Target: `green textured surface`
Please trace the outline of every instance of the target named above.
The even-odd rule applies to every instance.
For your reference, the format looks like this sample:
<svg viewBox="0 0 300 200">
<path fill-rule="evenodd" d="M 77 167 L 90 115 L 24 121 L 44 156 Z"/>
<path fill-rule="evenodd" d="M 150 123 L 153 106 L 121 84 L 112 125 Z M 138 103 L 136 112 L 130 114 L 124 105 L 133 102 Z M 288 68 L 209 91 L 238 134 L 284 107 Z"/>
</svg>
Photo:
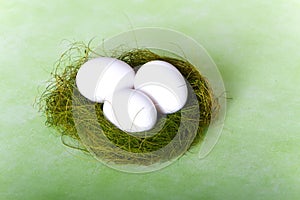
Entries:
<svg viewBox="0 0 300 200">
<path fill-rule="evenodd" d="M 0 199 L 161 199 L 300 199 L 300 88 L 300 0 L 248 1 L 233 0 L 165 1 L 69 1 L 16 1 L 0 0 L 0 87 L 2 94 L 0 98 Z M 229 96 L 227 116 L 224 129 L 218 144 L 208 157 L 203 160 L 198 160 L 197 155 L 190 153 L 169 167 L 153 173 L 138 175 L 123 173 L 107 168 L 92 158 L 64 147 L 55 133 L 43 125 L 44 119 L 32 106 L 38 85 L 44 87 L 44 81 L 48 79 L 54 63 L 66 46 L 61 40 L 88 41 L 96 35 L 98 41 L 123 31 L 144 26 L 158 26 L 175 29 L 193 37 L 206 48 L 220 69 Z"/>
</svg>

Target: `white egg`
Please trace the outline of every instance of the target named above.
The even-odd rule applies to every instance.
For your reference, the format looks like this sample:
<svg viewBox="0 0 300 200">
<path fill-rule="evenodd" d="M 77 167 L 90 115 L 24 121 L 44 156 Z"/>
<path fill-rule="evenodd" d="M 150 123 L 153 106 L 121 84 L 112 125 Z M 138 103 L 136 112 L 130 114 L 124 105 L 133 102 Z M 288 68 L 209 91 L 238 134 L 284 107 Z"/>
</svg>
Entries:
<svg viewBox="0 0 300 200">
<path fill-rule="evenodd" d="M 112 103 L 109 101 L 104 101 L 103 108 L 103 113 L 106 118 L 117 127 L 120 129 L 121 129 L 121 127 L 116 118 L 114 110 L 112 106 Z"/>
<path fill-rule="evenodd" d="M 143 92 L 151 98 L 160 113 L 166 114 L 173 113 L 181 109 L 185 104 L 187 100 L 188 92 L 185 80 L 181 73 L 174 66 L 167 62 L 157 60 L 155 61 L 151 61 L 141 66 L 139 70 L 137 71 L 134 82 L 134 88 Z"/>
<path fill-rule="evenodd" d="M 105 116 L 114 124 L 122 130 L 128 132 L 140 132 L 149 130 L 153 128 L 156 123 L 157 119 L 157 112 L 155 107 L 153 103 L 149 97 L 140 91 L 135 90 L 131 89 L 118 90 L 113 96 L 112 102 L 108 102 L 108 101 L 104 103 L 103 111 Z"/>
<path fill-rule="evenodd" d="M 111 100 L 113 94 L 115 90 L 126 88 L 132 88 L 135 74 L 134 70 L 130 66 L 124 62 L 115 58 L 103 57 L 98 58 L 92 59 L 83 64 L 78 71 L 76 78 L 76 83 L 79 91 L 83 96 L 92 101 L 102 103 L 106 100 Z"/>
</svg>

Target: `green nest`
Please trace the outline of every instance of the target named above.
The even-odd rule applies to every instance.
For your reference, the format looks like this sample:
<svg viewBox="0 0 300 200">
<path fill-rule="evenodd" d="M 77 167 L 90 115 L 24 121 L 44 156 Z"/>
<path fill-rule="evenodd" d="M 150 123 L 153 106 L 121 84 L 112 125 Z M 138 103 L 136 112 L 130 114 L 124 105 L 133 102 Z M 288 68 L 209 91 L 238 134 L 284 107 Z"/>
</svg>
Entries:
<svg viewBox="0 0 300 200">
<path fill-rule="evenodd" d="M 89 103 L 85 98 L 83 106 L 73 107 L 77 97 L 74 93 L 77 89 L 75 81 L 77 72 L 83 63 L 84 63 L 97 54 L 88 46 L 82 43 L 75 43 L 64 53 L 58 61 L 48 85 L 40 97 L 38 102 L 40 110 L 45 114 L 46 118 L 45 124 L 58 130 L 65 145 L 101 156 L 106 160 L 111 160 L 117 163 L 124 163 L 124 159 L 124 155 L 116 154 L 114 149 L 100 142 L 95 132 L 101 132 L 115 145 L 119 148 L 127 152 L 134 153 L 145 153 L 154 152 L 169 144 L 178 131 L 182 115 L 181 111 L 170 114 L 158 121 L 157 126 L 161 126 L 155 135 L 148 137 L 137 137 L 128 134 L 120 130 L 104 117 L 102 110 L 102 104 L 98 103 Z M 184 129 L 188 138 L 193 140 L 188 148 L 200 142 L 204 137 L 206 130 L 210 123 L 215 109 L 215 100 L 208 82 L 193 65 L 183 59 L 177 58 L 170 56 L 159 55 L 148 49 L 134 49 L 115 55 L 110 55 L 125 62 L 134 68 L 152 60 L 160 60 L 168 62 L 175 66 L 187 80 L 196 96 L 197 106 L 199 105 L 197 119 L 189 119 L 194 122 L 198 122 L 197 132 L 196 136 L 189 138 L 189 125 L 185 126 Z M 78 126 L 74 119 L 74 107 L 79 114 L 88 118 L 83 121 L 81 127 L 86 128 L 88 143 L 93 145 L 86 146 L 87 142 L 82 140 L 78 133 Z M 158 161 L 170 159 L 178 155 L 169 154 L 164 158 L 155 157 L 151 156 L 151 161 L 146 161 L 147 157 L 143 157 L 143 161 L 140 160 L 137 162 L 146 165 L 154 163 Z M 89 115 L 91 105 L 96 113 L 96 119 Z M 131 157 L 125 163 L 137 163 Z M 193 103 L 188 100 L 187 107 Z M 97 130 L 96 126 L 101 127 L 101 130 Z M 82 95 L 78 101 L 83 99 Z M 189 110 L 193 110 L 192 106 Z M 153 131 L 157 131 L 154 127 Z"/>
</svg>

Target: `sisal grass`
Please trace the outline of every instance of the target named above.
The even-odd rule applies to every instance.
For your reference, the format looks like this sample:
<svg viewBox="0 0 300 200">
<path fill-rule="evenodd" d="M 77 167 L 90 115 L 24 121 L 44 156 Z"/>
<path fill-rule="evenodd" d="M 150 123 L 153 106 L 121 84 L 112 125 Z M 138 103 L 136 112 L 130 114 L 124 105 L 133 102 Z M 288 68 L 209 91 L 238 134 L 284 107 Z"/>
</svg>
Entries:
<svg viewBox="0 0 300 200">
<path fill-rule="evenodd" d="M 45 115 L 46 119 L 45 124 L 50 127 L 56 129 L 65 145 L 87 152 L 100 152 L 98 156 L 103 156 L 108 160 L 112 160 L 118 163 L 123 163 L 125 156 L 116 154 L 114 149 L 102 143 L 94 134 L 97 130 L 96 126 L 101 127 L 101 132 L 115 145 L 119 148 L 127 152 L 134 153 L 149 153 L 154 152 L 164 147 L 170 143 L 177 134 L 182 116 L 181 111 L 168 115 L 164 118 L 160 119 L 157 124 L 158 130 L 157 134 L 150 137 L 137 137 L 128 134 L 120 130 L 104 117 L 102 110 L 102 104 L 98 103 L 84 103 L 84 106 L 74 106 L 74 98 L 79 98 L 73 93 L 77 89 L 75 81 L 77 72 L 83 63 L 89 60 L 91 56 L 97 54 L 89 46 L 83 43 L 74 43 L 70 47 L 60 58 L 56 63 L 47 86 L 38 99 L 39 110 Z M 152 60 L 160 60 L 168 62 L 175 66 L 181 73 L 189 83 L 196 97 L 199 115 L 196 119 L 190 119 L 191 122 L 197 122 L 197 133 L 195 137 L 189 137 L 189 129 L 194 128 L 187 125 L 183 128 L 186 133 L 186 140 L 192 140 L 191 144 L 188 149 L 199 143 L 204 137 L 206 130 L 212 119 L 212 114 L 218 107 L 213 107 L 215 99 L 211 90 L 208 82 L 193 65 L 183 59 L 161 55 L 148 49 L 134 49 L 113 56 L 125 62 L 134 68 Z M 83 121 L 81 127 L 92 133 L 87 133 L 89 147 L 86 141 L 82 141 L 82 137 L 78 133 L 78 124 L 75 123 L 74 116 L 74 108 L 79 115 L 87 117 Z M 188 111 L 192 111 L 195 103 L 188 99 L 186 106 Z M 96 120 L 93 116 L 89 114 L 89 106 L 92 106 L 96 113 Z M 152 158 L 151 163 L 158 162 L 161 158 Z M 149 164 L 145 159 L 143 161 L 139 160 L 140 163 Z M 177 156 L 169 154 L 167 159 Z M 155 128 L 150 131 L 157 131 Z"/>
</svg>

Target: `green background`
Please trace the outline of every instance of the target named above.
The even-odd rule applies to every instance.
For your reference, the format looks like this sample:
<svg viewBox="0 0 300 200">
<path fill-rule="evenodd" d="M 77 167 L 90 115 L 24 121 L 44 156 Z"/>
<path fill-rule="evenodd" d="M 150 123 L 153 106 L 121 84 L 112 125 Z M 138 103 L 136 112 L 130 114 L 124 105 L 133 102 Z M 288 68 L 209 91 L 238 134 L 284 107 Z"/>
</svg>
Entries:
<svg viewBox="0 0 300 200">
<path fill-rule="evenodd" d="M 1 91 L 0 104 L 0 199 L 162 199 L 300 199 L 300 78 L 300 0 L 272 0 L 267 1 L 253 0 L 195 0 L 149 1 L 137 0 L 115 1 L 28 1 L 18 1 L 0 0 L 0 87 Z M 32 105 L 40 87 L 44 87 L 55 62 L 67 47 L 65 40 L 87 42 L 94 37 L 99 41 L 126 30 L 147 26 L 156 26 L 175 29 L 192 37 L 206 48 L 218 66 L 223 78 L 229 98 L 227 114 L 222 135 L 217 145 L 208 157 L 202 160 L 197 159 L 197 154 L 189 153 L 170 166 L 157 172 L 137 175 L 119 172 L 106 167 L 91 157 L 64 147 L 54 131 L 44 126 L 45 119 Z"/>
</svg>

